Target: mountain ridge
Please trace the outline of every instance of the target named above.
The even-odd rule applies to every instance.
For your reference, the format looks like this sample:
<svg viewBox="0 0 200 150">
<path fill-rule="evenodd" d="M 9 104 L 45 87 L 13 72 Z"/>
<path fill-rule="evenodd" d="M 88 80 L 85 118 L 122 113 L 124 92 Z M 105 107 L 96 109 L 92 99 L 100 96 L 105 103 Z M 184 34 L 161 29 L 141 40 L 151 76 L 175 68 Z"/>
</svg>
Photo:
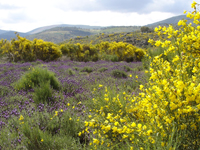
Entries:
<svg viewBox="0 0 200 150">
<path fill-rule="evenodd" d="M 65 40 L 67 39 L 74 38 L 77 36 L 88 36 L 93 34 L 106 33 L 125 32 L 132 32 L 136 30 L 138 30 L 143 26 L 106 26 L 108 27 L 100 26 L 80 25 L 60 24 L 56 25 L 52 25 L 40 27 L 34 29 L 30 31 L 25 33 L 21 32 L 17 32 L 20 36 L 25 37 L 26 37 L 31 40 L 35 38 L 40 38 L 47 41 L 56 42 L 56 43 L 63 42 L 60 40 Z M 154 28 L 160 25 L 163 26 L 167 26 L 170 24 L 177 25 L 178 21 L 182 19 L 186 19 L 188 20 L 185 15 L 179 15 L 177 16 L 171 17 L 154 23 L 145 25 L 145 26 L 149 27 Z M 13 31 L 1 30 L 0 28 L 0 39 L 5 39 L 9 40 L 16 37 L 15 32 L 17 31 Z M 190 20 L 187 22 L 191 22 Z M 55 39 L 55 40 L 52 39 L 56 38 Z"/>
</svg>

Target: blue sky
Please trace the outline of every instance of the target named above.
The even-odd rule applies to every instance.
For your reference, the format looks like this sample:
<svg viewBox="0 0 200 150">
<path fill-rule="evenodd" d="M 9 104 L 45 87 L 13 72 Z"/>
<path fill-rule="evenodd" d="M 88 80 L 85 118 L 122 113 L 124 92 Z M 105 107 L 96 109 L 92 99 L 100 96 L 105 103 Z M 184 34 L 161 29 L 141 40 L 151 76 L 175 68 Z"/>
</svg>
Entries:
<svg viewBox="0 0 200 150">
<path fill-rule="evenodd" d="M 71 24 L 82 25 L 105 26 L 123 26 L 144 25 L 165 19 L 170 17 L 179 15 L 183 14 L 183 10 L 192 11 L 191 6 L 192 0 L 7 0 L 0 2 L 0 29 L 5 30 L 14 30 L 20 32 L 27 32 L 38 27 L 59 24 Z M 197 3 L 200 3 L 200 1 L 198 0 Z"/>
</svg>

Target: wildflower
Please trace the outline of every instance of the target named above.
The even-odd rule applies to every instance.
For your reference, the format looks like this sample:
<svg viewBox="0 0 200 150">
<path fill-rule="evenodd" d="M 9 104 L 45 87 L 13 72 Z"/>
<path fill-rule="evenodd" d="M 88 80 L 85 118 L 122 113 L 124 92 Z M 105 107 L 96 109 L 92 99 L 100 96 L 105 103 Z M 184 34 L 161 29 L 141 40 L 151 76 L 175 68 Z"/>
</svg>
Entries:
<svg viewBox="0 0 200 150">
<path fill-rule="evenodd" d="M 191 3 L 191 8 L 197 9 L 196 8 L 196 4 L 197 4 L 194 0 L 192 4 Z"/>
<path fill-rule="evenodd" d="M 23 120 L 24 118 L 21 114 L 19 120 Z"/>
<path fill-rule="evenodd" d="M 45 140 L 41 139 L 41 143 L 42 142 Z"/>
<path fill-rule="evenodd" d="M 128 137 L 129 136 L 124 134 L 122 138 L 124 139 Z"/>
<path fill-rule="evenodd" d="M 129 76 L 132 77 L 131 73 Z"/>
<path fill-rule="evenodd" d="M 88 122 L 87 121 L 84 122 L 86 127 L 87 125 L 88 127 Z"/>
<path fill-rule="evenodd" d="M 78 136 L 81 136 L 82 132 L 80 132 L 79 131 Z"/>
<path fill-rule="evenodd" d="M 132 128 L 136 127 L 136 123 L 134 122 L 131 124 L 131 127 L 134 127 Z"/>
<path fill-rule="evenodd" d="M 97 145 L 101 142 L 97 139 L 93 138 L 93 143 L 97 144 Z"/>
<path fill-rule="evenodd" d="M 113 127 L 112 129 L 114 133 L 117 132 L 117 127 Z"/>
<path fill-rule="evenodd" d="M 147 133 L 148 136 L 150 136 L 150 135 L 153 131 L 152 130 L 148 130 Z"/>
<path fill-rule="evenodd" d="M 141 84 L 139 89 L 142 90 L 144 86 L 142 85 Z"/>
</svg>

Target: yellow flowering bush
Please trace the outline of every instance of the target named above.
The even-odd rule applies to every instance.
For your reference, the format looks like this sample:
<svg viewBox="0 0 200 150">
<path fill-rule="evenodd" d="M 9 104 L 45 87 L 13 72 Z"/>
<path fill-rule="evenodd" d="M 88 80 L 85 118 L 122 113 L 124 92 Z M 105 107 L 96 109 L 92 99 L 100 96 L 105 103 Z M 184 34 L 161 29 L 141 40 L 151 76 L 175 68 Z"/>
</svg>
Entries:
<svg viewBox="0 0 200 150">
<path fill-rule="evenodd" d="M 144 50 L 136 47 L 131 44 L 130 44 L 123 42 L 110 42 L 106 41 L 98 44 L 96 46 L 98 49 L 100 55 L 104 54 L 109 55 L 115 55 L 117 56 L 119 61 L 134 61 L 138 60 L 140 61 L 146 53 Z"/>
<path fill-rule="evenodd" d="M 63 54 L 68 56 L 71 60 L 84 61 L 88 61 L 92 60 L 93 61 L 97 61 L 98 59 L 98 52 L 95 46 L 91 45 L 82 44 L 78 43 L 77 44 L 65 43 L 66 44 L 62 44 L 61 43 L 60 48 Z"/>
<path fill-rule="evenodd" d="M 32 41 L 29 40 L 18 35 L 16 35 L 17 37 L 17 39 L 12 39 L 11 42 L 4 40 L 0 42 L 2 51 L 2 54 L 8 55 L 7 56 L 10 61 L 16 61 L 14 62 L 21 61 L 32 61 L 38 59 L 46 61 L 57 60 L 62 54 L 62 53 L 58 46 L 55 44 L 51 42 L 46 42 L 42 40 L 35 39 Z"/>
<path fill-rule="evenodd" d="M 140 85 L 140 91 L 139 96 L 133 97 L 125 93 L 119 93 L 117 96 L 108 92 L 112 91 L 105 89 L 105 93 L 104 98 L 94 98 L 93 100 L 96 107 L 93 111 L 93 115 L 87 123 L 87 127 L 93 130 L 93 134 L 96 135 L 91 144 L 96 146 L 100 145 L 104 145 L 108 147 L 113 147 L 117 145 L 120 147 L 120 143 L 128 143 L 130 149 L 134 148 L 141 149 L 198 149 L 200 146 L 200 93 L 200 56 L 199 58 L 200 34 L 200 14 L 196 9 L 197 3 L 193 2 L 191 6 L 195 9 L 192 13 L 186 12 L 188 17 L 193 20 L 193 24 L 187 24 L 187 20 L 182 20 L 178 22 L 179 29 L 175 30 L 173 26 L 155 28 L 155 32 L 162 38 L 156 41 L 150 39 L 149 42 L 157 47 L 161 46 L 164 50 L 163 53 L 153 58 L 149 68 L 150 76 L 147 86 Z M 171 60 L 163 59 L 163 56 L 168 56 L 172 56 Z M 113 50 L 116 48 L 112 48 L 109 50 Z"/>
</svg>

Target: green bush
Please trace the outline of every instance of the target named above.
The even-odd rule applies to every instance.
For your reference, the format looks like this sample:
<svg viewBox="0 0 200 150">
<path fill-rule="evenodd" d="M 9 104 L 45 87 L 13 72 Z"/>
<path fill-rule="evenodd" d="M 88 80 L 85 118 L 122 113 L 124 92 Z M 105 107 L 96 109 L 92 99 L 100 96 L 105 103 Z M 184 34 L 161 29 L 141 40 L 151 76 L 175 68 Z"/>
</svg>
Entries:
<svg viewBox="0 0 200 150">
<path fill-rule="evenodd" d="M 68 69 L 67 71 L 70 76 L 74 75 L 75 73 L 72 69 Z"/>
<path fill-rule="evenodd" d="M 101 72 L 101 73 L 106 71 L 107 70 L 109 69 L 105 67 L 100 68 L 98 71 Z"/>
<path fill-rule="evenodd" d="M 34 89 L 34 99 L 35 103 L 39 104 L 40 103 L 46 103 L 46 101 L 49 105 L 51 101 L 52 103 L 54 100 L 52 96 L 54 95 L 52 94 L 53 92 L 52 88 L 50 86 L 50 81 L 46 82 L 43 82 L 39 84 L 41 85 L 35 88 Z"/>
<path fill-rule="evenodd" d="M 116 78 L 127 78 L 127 76 L 128 76 L 126 72 L 119 70 L 113 70 L 111 74 Z"/>
<path fill-rule="evenodd" d="M 128 66 L 124 65 L 124 69 L 127 73 L 128 72 L 132 69 Z"/>
<path fill-rule="evenodd" d="M 19 90 L 22 89 L 26 90 L 36 87 L 40 85 L 40 83 L 45 83 L 49 81 L 50 81 L 50 86 L 54 89 L 59 90 L 60 86 L 60 84 L 57 78 L 56 78 L 54 73 L 46 69 L 38 67 L 34 68 L 30 68 L 30 71 L 29 71 L 23 76 L 22 77 L 18 82 L 14 83 L 14 85 L 15 89 Z"/>
<path fill-rule="evenodd" d="M 84 72 L 90 73 L 93 72 L 93 68 L 91 67 L 85 67 L 79 71 Z"/>
</svg>

